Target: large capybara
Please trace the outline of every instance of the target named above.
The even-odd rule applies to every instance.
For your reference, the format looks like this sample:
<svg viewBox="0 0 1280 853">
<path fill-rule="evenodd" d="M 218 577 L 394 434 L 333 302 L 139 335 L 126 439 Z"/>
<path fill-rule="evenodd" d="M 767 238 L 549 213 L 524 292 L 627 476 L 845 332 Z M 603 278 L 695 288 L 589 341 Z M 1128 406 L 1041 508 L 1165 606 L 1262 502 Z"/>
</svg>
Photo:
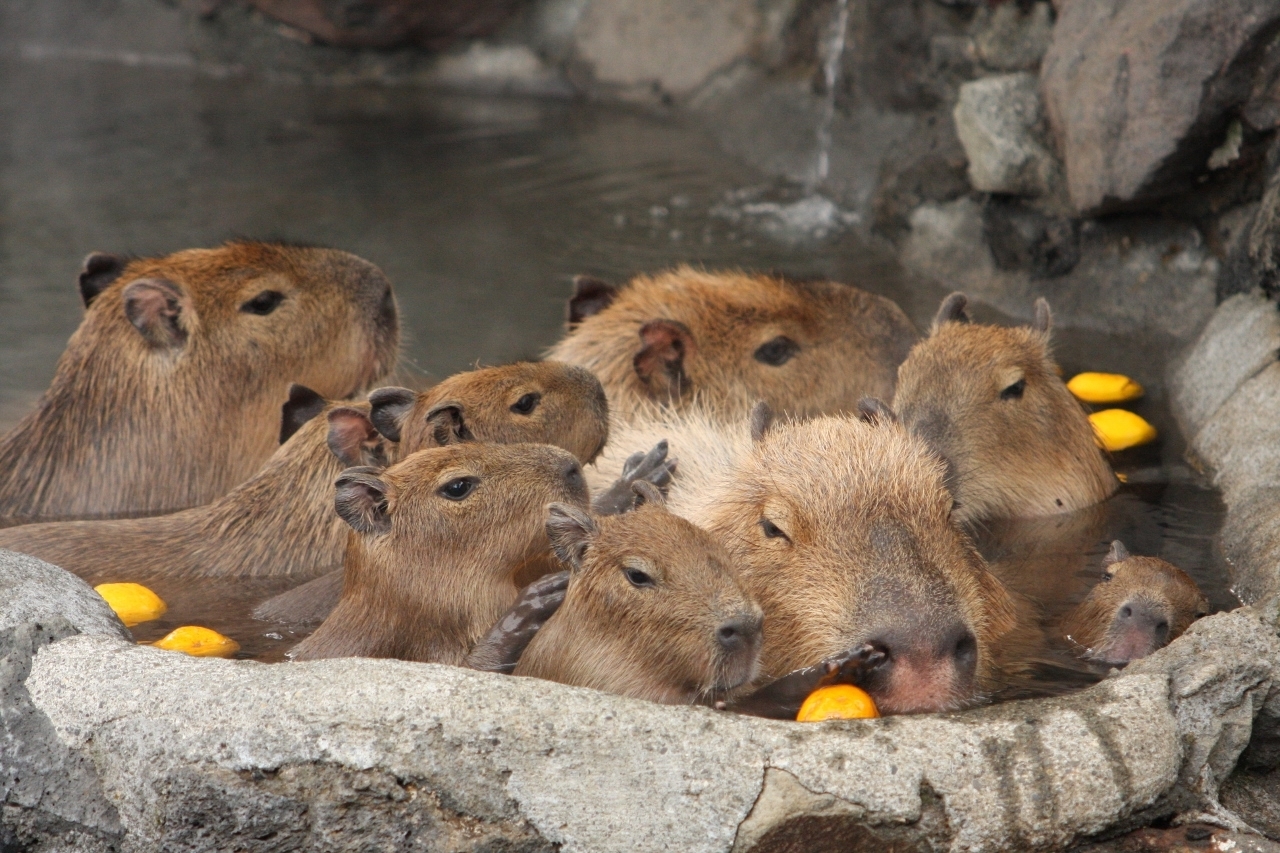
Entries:
<svg viewBox="0 0 1280 853">
<path fill-rule="evenodd" d="M 564 339 L 549 350 L 548 356 L 592 369 L 604 383 L 614 415 L 625 422 L 658 407 L 684 408 L 693 401 L 728 420 L 745 417 L 756 400 L 798 417 L 853 411 L 861 395 L 892 397 L 898 367 L 917 338 L 915 329 L 897 304 L 854 287 L 829 281 L 793 281 L 778 276 L 727 272 L 712 273 L 684 266 L 656 275 L 641 275 L 618 289 L 592 279 L 577 279 L 569 310 L 569 330 Z"/>
<path fill-rule="evenodd" d="M 894 407 L 909 430 L 926 440 L 946 460 L 948 485 L 956 501 L 955 516 L 962 524 L 997 517 L 1032 517 L 1078 510 L 1103 500 L 1115 492 L 1118 482 L 1097 442 L 1085 410 L 1066 388 L 1050 350 L 1051 313 L 1043 298 L 1036 303 L 1036 319 L 1031 327 L 1010 328 L 969 323 L 964 294 L 952 294 L 943 301 L 927 338 L 916 345 L 898 371 L 898 387 Z"/>
<path fill-rule="evenodd" d="M 515 675 L 537 677 L 669 704 L 711 703 L 733 695 L 756 677 L 762 636 L 762 610 L 742 589 L 726 550 L 712 535 L 664 509 L 657 491 L 646 484 L 648 499 L 640 508 L 623 515 L 594 519 L 573 507 L 552 504 L 546 528 L 557 555 L 570 571 L 562 605 L 531 640 L 513 671 Z"/>
<path fill-rule="evenodd" d="M 290 654 L 296 660 L 360 656 L 462 664 L 471 648 L 518 596 L 522 574 L 544 574 L 558 570 L 545 529 L 546 505 L 558 502 L 586 510 L 589 495 L 578 461 L 564 450 L 546 445 L 464 443 L 419 451 L 382 472 L 369 468 L 349 468 L 337 480 L 335 505 L 339 516 L 352 528 L 344 563 L 344 585 L 340 602 L 325 622 Z"/>
<path fill-rule="evenodd" d="M 1192 578 L 1180 569 L 1159 558 L 1131 556 L 1121 541 L 1115 540 L 1104 560 L 1101 581 L 1064 621 L 1063 627 L 1066 637 L 1081 648 L 1085 658 L 1107 664 L 1123 664 L 1150 654 L 1177 638 L 1196 620 L 1209 613 L 1209 603 Z"/>
<path fill-rule="evenodd" d="M 617 466 L 617 448 L 647 445 L 664 436 L 680 459 L 680 472 L 672 484 L 668 507 L 717 536 L 739 569 L 747 592 L 765 609 L 760 683 L 869 645 L 877 654 L 863 684 L 886 714 L 954 709 L 975 702 L 1000 678 L 998 656 L 1002 639 L 1020 627 L 1014 601 L 951 518 L 952 498 L 944 485 L 945 467 L 929 447 L 890 417 L 835 416 L 772 424 L 761 408 L 746 422 L 728 427 L 703 414 L 690 413 L 619 430 L 600 460 L 598 478 Z"/>
<path fill-rule="evenodd" d="M 86 315 L 58 362 L 54 380 L 32 411 L 0 443 L 0 516 L 23 519 L 166 512 L 207 503 L 250 477 L 275 450 L 280 425 L 279 414 L 291 383 L 305 384 L 328 398 L 349 398 L 386 374 L 397 360 L 398 328 L 396 304 L 389 281 L 373 264 L 341 251 L 256 242 L 231 242 L 220 248 L 187 250 L 161 258 L 128 259 L 104 254 L 89 255 L 79 279 Z"/>
<path fill-rule="evenodd" d="M 295 385 L 282 419 L 298 428 L 257 474 L 227 495 L 205 506 L 155 518 L 44 523 L 0 530 L 0 546 L 36 556 L 96 581 L 175 579 L 218 576 L 313 576 L 322 572 L 337 573 L 327 584 L 322 578 L 272 599 L 282 621 L 311 621 L 328 614 L 341 592 L 341 566 L 349 528 L 333 512 L 333 482 L 344 468 L 362 465 L 383 466 L 408 454 L 406 448 L 423 448 L 465 440 L 500 441 L 511 439 L 564 446 L 584 461 L 591 460 L 607 436 L 608 420 L 601 386 L 586 370 L 554 362 L 526 362 L 456 374 L 414 398 L 424 416 L 407 419 L 395 433 L 399 446 L 378 432 L 371 421 L 370 403 L 332 404 Z M 530 413 L 516 403 L 527 395 L 537 396 L 538 404 Z M 447 401 L 442 415 L 436 401 Z M 327 416 L 306 420 L 323 410 Z"/>
</svg>

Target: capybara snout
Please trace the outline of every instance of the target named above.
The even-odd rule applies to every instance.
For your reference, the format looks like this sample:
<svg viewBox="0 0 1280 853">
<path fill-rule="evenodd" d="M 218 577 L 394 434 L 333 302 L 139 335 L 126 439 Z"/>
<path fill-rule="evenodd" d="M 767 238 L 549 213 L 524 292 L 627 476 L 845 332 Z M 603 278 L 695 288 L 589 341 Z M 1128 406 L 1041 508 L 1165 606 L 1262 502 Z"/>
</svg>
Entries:
<svg viewBox="0 0 1280 853">
<path fill-rule="evenodd" d="M 880 711 L 887 713 L 910 713 L 953 709 L 972 702 L 977 691 L 978 644 L 975 634 L 963 620 L 955 618 L 937 623 L 911 619 L 909 614 L 898 614 L 907 617 L 867 639 L 866 644 L 879 654 L 864 686 L 876 696 Z"/>
</svg>

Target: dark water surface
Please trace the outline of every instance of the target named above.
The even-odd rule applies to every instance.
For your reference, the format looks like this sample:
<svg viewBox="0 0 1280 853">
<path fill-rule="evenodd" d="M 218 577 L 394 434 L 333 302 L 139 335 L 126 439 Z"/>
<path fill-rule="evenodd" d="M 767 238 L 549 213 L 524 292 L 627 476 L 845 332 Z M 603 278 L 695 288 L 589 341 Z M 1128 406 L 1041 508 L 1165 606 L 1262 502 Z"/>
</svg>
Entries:
<svg viewBox="0 0 1280 853">
<path fill-rule="evenodd" d="M 817 239 L 779 240 L 734 213 L 759 198 L 780 196 L 766 178 L 728 157 L 698 127 L 676 118 L 581 103 L 447 95 L 406 88 L 314 88 L 241 79 L 209 79 L 187 71 L 82 63 L 0 60 L 0 430 L 10 428 L 51 380 L 54 364 L 81 314 L 75 281 L 83 256 L 93 250 L 154 254 L 217 243 L 231 236 L 272 237 L 336 246 L 375 261 L 395 282 L 406 336 L 402 382 L 421 385 L 467 367 L 535 356 L 558 337 L 571 276 L 586 272 L 615 281 L 679 262 L 820 274 L 893 297 L 923 329 L 946 287 L 905 276 L 887 251 L 844 231 Z M 1164 556 L 1196 577 L 1217 609 L 1235 605 L 1214 542 L 1223 506 L 1180 462 L 1182 448 L 1161 387 L 1171 341 L 1064 329 L 1057 332 L 1058 352 L 1068 375 L 1083 369 L 1123 371 L 1144 383 L 1149 393 L 1135 408 L 1161 429 L 1161 443 L 1121 455 L 1114 462 L 1131 480 L 1121 495 L 1086 516 L 982 530 L 982 547 L 1010 586 L 1044 600 L 1044 630 L 1053 636 L 1057 618 L 1088 591 L 1111 538 L 1122 537 L 1134 553 Z M 165 619 L 135 628 L 139 640 L 153 640 L 181 624 L 203 623 L 240 641 L 243 656 L 277 660 L 303 634 L 250 620 L 250 607 L 291 582 L 210 582 L 157 590 L 171 605 Z M 1033 692 L 1054 692 L 1095 679 L 1101 672 L 1079 664 L 1064 643 L 1041 657 Z M 979 320 L 1006 319 L 978 307 Z"/>
</svg>

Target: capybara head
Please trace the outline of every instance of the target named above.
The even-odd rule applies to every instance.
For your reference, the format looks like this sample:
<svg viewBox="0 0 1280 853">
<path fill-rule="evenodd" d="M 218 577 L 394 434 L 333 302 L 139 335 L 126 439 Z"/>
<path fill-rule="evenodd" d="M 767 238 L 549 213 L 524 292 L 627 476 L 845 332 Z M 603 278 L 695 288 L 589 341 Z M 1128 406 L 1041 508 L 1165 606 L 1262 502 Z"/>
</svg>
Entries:
<svg viewBox="0 0 1280 853">
<path fill-rule="evenodd" d="M 776 276 L 730 272 L 712 273 L 685 266 L 652 276 L 642 275 L 616 290 L 592 279 L 579 279 L 570 306 L 568 335 L 549 352 L 549 357 L 588 367 L 600 377 L 618 416 L 627 419 L 653 405 L 683 407 L 694 400 L 727 417 L 744 416 L 758 399 L 797 417 L 853 410 L 860 395 L 890 396 L 895 385 L 895 370 L 916 338 L 914 327 L 895 303 L 850 286 L 828 281 L 797 282 Z"/>
<path fill-rule="evenodd" d="M 1066 389 L 1050 351 L 1051 314 L 1043 298 L 1036 303 L 1036 320 L 1031 327 L 1010 328 L 969 323 L 963 294 L 952 294 L 942 303 L 928 337 L 916 345 L 898 371 L 898 387 L 894 407 L 909 430 L 927 441 L 947 462 L 947 483 L 957 503 L 956 518 L 963 523 L 994 517 L 1032 517 L 1077 510 L 1103 500 L 1114 492 L 1118 483 L 1097 443 L 1083 406 Z"/>
<path fill-rule="evenodd" d="M 608 437 L 608 405 L 600 381 L 587 369 L 555 361 L 515 363 L 454 374 L 425 392 L 416 393 L 408 389 L 392 387 L 377 389 L 369 395 L 373 423 L 384 436 L 400 443 L 400 455 L 460 441 L 508 443 L 546 443 L 565 448 L 585 464 L 596 458 Z"/>
<path fill-rule="evenodd" d="M 297 659 L 359 655 L 457 663 L 518 595 L 517 577 L 532 562 L 542 561 L 547 571 L 555 568 L 544 526 L 546 505 L 557 501 L 586 509 L 588 493 L 578 460 L 565 451 L 548 445 L 463 443 L 416 452 L 387 469 L 349 468 L 336 480 L 335 511 L 352 529 L 345 558 L 343 596 L 326 622 L 296 649 Z"/>
<path fill-rule="evenodd" d="M 55 378 L 34 412 L 5 439 L 0 454 L 9 482 L 0 485 L 0 513 L 35 516 L 161 511 L 208 502 L 248 477 L 274 450 L 281 426 L 279 412 L 291 383 L 302 383 L 327 398 L 348 397 L 382 376 L 395 364 L 399 322 L 390 283 L 375 266 L 343 251 L 237 241 L 219 248 L 181 251 L 162 258 L 126 259 L 103 254 L 90 255 L 79 283 L 87 313 L 59 361 Z"/>
<path fill-rule="evenodd" d="M 1180 636 L 1192 622 L 1208 613 L 1209 603 L 1192 578 L 1180 569 L 1159 558 L 1131 556 L 1121 542 L 1116 540 L 1104 560 L 1101 581 L 1066 619 L 1064 626 L 1068 638 L 1084 649 L 1084 657 L 1108 664 L 1122 664 L 1148 655 Z"/>
<path fill-rule="evenodd" d="M 547 531 L 558 556 L 570 567 L 570 580 L 563 604 L 527 647 L 515 672 L 670 704 L 684 704 L 724 697 L 752 680 L 756 675 L 762 636 L 762 611 L 741 587 L 725 550 L 710 534 L 664 509 L 657 489 L 643 483 L 646 503 L 629 513 L 595 519 L 572 507 L 554 503 L 549 509 Z"/>
<path fill-rule="evenodd" d="M 753 448 L 702 517 L 739 566 L 746 588 L 764 608 L 766 625 L 761 668 L 770 679 L 868 644 L 884 655 L 865 686 L 886 714 L 954 709 L 975 702 L 995 677 L 994 649 L 1016 621 L 1011 598 L 951 518 L 952 499 L 944 484 L 945 468 L 928 446 L 891 418 L 860 419 L 844 416 L 770 425 L 757 417 L 753 423 Z"/>
</svg>

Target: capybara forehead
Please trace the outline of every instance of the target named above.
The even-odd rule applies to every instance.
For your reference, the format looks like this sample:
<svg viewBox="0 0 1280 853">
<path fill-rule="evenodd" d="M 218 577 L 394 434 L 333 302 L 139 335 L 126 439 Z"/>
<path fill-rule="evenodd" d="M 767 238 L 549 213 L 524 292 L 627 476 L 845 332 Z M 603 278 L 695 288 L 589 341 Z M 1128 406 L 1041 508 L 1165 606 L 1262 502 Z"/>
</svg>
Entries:
<svg viewBox="0 0 1280 853">
<path fill-rule="evenodd" d="M 1047 337 L 1028 327 L 1007 327 L 950 322 L 944 324 L 914 347 L 900 373 L 900 383 L 944 376 L 959 385 L 997 371 L 1015 367 L 1037 374 L 1055 373 Z"/>
<path fill-rule="evenodd" d="M 604 390 L 596 376 L 587 369 L 557 361 L 549 360 L 537 362 L 528 361 L 467 371 L 447 377 L 420 397 L 420 402 L 453 399 L 466 404 L 480 404 L 495 401 L 507 404 L 506 396 L 516 391 L 560 394 L 583 406 L 593 406 L 604 401 Z"/>
<path fill-rule="evenodd" d="M 475 476 L 510 485 L 517 489 L 532 489 L 544 483 L 559 483 L 568 467 L 577 463 L 573 456 L 560 448 L 538 444 L 497 444 L 478 442 L 465 442 L 416 451 L 385 471 L 381 478 L 393 485 L 402 499 L 435 487 L 437 479 L 442 475 Z"/>
<path fill-rule="evenodd" d="M 1161 592 L 1167 595 L 1199 595 L 1199 589 L 1194 580 L 1181 569 L 1161 559 L 1149 557 L 1131 557 L 1126 560 L 1108 566 L 1107 571 L 1112 578 L 1106 585 L 1116 590 L 1138 588 L 1142 588 L 1155 592 Z"/>
<path fill-rule="evenodd" d="M 953 502 L 944 485 L 945 465 L 927 445 L 896 422 L 867 423 L 851 416 L 830 416 L 778 425 L 768 431 L 741 467 L 736 498 L 762 503 L 778 498 L 814 519 L 814 523 L 840 525 L 853 517 L 871 519 L 886 514 L 944 520 Z"/>
<path fill-rule="evenodd" d="M 599 532 L 586 557 L 586 566 L 615 566 L 627 557 L 639 557 L 655 561 L 660 567 L 683 566 L 700 566 L 712 571 L 730 566 L 731 559 L 721 544 L 708 532 L 660 507 L 644 505 L 634 510 L 620 515 L 600 517 L 597 521 Z"/>
</svg>

